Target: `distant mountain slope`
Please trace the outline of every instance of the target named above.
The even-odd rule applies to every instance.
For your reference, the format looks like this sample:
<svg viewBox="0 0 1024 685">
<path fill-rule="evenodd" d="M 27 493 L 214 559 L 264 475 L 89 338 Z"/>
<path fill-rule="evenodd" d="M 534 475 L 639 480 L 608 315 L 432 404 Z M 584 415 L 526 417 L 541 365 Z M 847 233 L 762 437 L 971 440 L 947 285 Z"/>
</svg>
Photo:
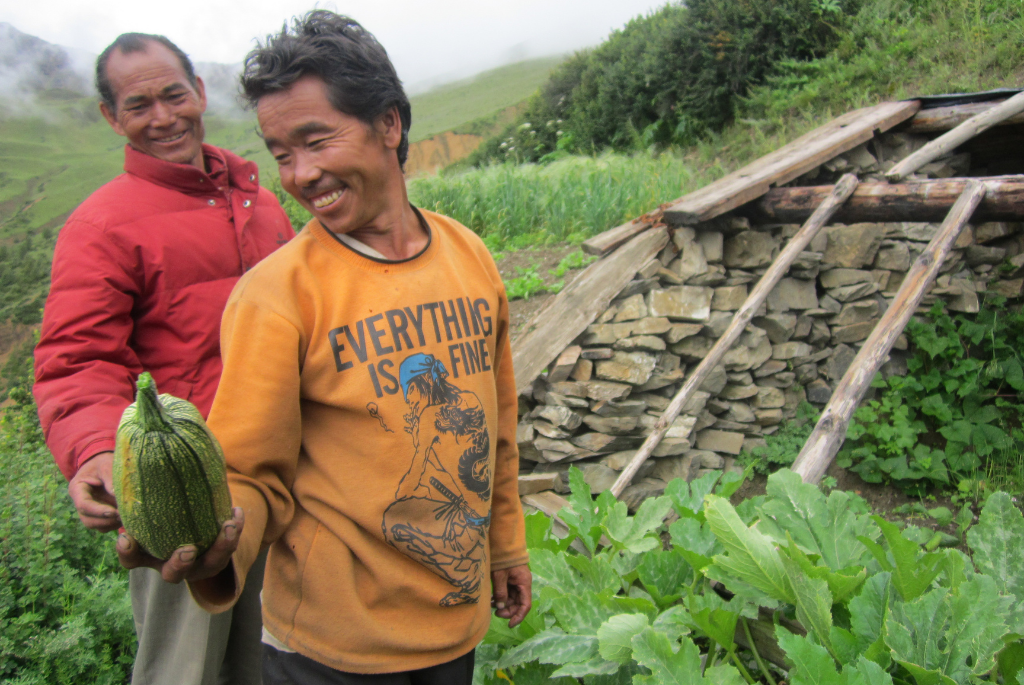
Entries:
<svg viewBox="0 0 1024 685">
<path fill-rule="evenodd" d="M 0 101 L 8 107 L 37 94 L 58 91 L 77 97 L 91 93 L 90 79 L 82 72 L 81 55 L 33 36 L 21 32 L 8 23 L 0 22 Z"/>
<path fill-rule="evenodd" d="M 416 142 L 446 131 L 457 130 L 460 126 L 495 114 L 526 99 L 545 82 L 552 69 L 565 60 L 564 55 L 519 62 L 481 73 L 471 78 L 441 86 L 411 98 L 413 118 L 410 140 Z M 464 131 L 479 134 L 485 131 Z"/>
</svg>

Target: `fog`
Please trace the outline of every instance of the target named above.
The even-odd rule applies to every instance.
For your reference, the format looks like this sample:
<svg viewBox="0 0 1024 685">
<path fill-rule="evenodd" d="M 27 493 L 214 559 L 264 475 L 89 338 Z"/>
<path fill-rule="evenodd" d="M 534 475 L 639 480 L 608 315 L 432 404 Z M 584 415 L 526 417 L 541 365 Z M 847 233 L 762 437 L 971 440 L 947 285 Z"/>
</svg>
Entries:
<svg viewBox="0 0 1024 685">
<path fill-rule="evenodd" d="M 630 19 L 665 4 L 664 0 L 445 0 L 441 2 L 406 0 L 311 3 L 306 0 L 182 0 L 177 3 L 142 3 L 137 0 L 88 0 L 49 0 L 44 4 L 6 2 L 0 5 L 0 22 L 7 22 L 20 31 L 70 49 L 71 54 L 97 54 L 121 32 L 134 31 L 164 34 L 181 46 L 195 61 L 238 65 L 256 40 L 280 29 L 284 21 L 317 6 L 349 14 L 374 33 L 388 51 L 410 94 L 509 63 L 535 57 L 568 53 L 598 43 Z M 10 67 L 0 58 L 0 87 L 11 80 L 1 72 Z"/>
</svg>

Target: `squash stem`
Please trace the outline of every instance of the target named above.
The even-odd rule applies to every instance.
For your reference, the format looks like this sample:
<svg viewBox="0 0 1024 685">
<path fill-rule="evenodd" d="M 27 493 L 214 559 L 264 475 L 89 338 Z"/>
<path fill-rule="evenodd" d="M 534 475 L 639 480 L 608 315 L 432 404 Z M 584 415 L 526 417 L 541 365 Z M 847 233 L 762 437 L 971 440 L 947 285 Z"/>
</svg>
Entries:
<svg viewBox="0 0 1024 685">
<path fill-rule="evenodd" d="M 137 382 L 136 410 L 139 421 L 144 431 L 149 432 L 155 431 L 166 432 L 173 432 L 172 427 L 157 394 L 156 385 L 149 372 L 143 372 Z"/>
</svg>

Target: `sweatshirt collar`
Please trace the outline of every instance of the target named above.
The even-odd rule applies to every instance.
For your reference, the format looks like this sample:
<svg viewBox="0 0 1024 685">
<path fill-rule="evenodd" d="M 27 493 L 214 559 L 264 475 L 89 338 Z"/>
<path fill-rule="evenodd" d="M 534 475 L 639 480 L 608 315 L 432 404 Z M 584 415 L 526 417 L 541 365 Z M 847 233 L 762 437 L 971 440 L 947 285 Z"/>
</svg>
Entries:
<svg viewBox="0 0 1024 685">
<path fill-rule="evenodd" d="M 438 250 L 439 231 L 419 209 L 410 205 L 428 235 L 428 243 L 424 249 L 412 257 L 400 261 L 383 260 L 368 256 L 347 245 L 335 234 L 321 225 L 317 219 L 311 219 L 305 228 L 322 246 L 348 263 L 365 271 L 386 274 L 416 271 L 431 262 Z"/>
<path fill-rule="evenodd" d="M 158 185 L 188 194 L 219 194 L 218 185 L 225 185 L 222 176 L 226 174 L 230 187 L 256 193 L 259 185 L 258 168 L 255 163 L 245 160 L 230 152 L 204 143 L 202 147 L 205 166 L 210 172 L 198 169 L 191 165 L 168 162 L 138 151 L 129 145 L 125 145 L 125 157 L 124 170 L 129 174 Z"/>
</svg>

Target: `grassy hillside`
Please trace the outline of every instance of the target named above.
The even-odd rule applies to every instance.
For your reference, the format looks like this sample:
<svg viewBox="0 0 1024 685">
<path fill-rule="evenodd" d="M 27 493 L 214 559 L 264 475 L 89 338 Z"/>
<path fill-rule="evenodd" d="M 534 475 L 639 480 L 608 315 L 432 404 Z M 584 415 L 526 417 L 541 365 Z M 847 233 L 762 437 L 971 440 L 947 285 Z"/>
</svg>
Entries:
<svg viewBox="0 0 1024 685">
<path fill-rule="evenodd" d="M 563 61 L 564 57 L 549 57 L 520 62 L 484 72 L 474 77 L 442 86 L 411 98 L 413 121 L 410 137 L 412 143 L 449 130 L 457 130 L 466 123 L 487 118 L 528 98 L 546 81 L 551 71 Z M 470 133 L 490 133 L 490 131 L 460 131 Z"/>
</svg>

